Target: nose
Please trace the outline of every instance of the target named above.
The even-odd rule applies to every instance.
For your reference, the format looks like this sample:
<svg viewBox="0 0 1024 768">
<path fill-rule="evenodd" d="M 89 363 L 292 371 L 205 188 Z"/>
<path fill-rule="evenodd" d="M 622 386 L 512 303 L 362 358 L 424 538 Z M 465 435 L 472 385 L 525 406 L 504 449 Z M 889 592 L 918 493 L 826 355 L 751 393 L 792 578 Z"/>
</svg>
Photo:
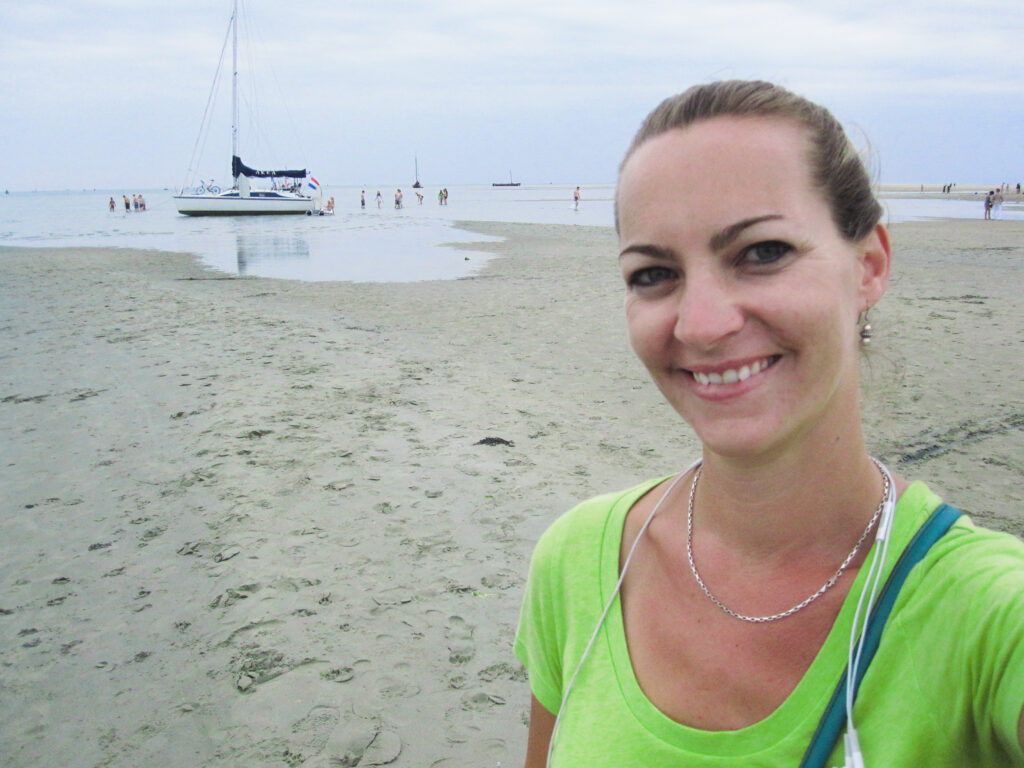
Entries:
<svg viewBox="0 0 1024 768">
<path fill-rule="evenodd" d="M 710 349 L 742 329 L 745 319 L 735 288 L 724 276 L 711 272 L 697 271 L 687 275 L 685 284 L 679 299 L 674 335 L 682 343 L 701 349 Z"/>
</svg>

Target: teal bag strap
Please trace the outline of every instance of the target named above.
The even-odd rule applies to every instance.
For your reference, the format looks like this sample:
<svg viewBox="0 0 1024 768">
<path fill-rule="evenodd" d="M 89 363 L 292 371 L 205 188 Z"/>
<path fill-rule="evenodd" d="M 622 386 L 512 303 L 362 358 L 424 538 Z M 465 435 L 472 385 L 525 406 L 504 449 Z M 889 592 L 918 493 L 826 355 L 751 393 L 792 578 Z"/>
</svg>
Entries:
<svg viewBox="0 0 1024 768">
<path fill-rule="evenodd" d="M 942 537 L 962 514 L 960 510 L 947 504 L 941 504 L 916 533 L 900 557 L 881 591 L 866 628 L 863 652 L 854 683 L 854 700 L 864 675 L 879 646 L 882 631 L 904 582 L 913 568 L 925 555 L 934 543 Z M 799 768 L 823 768 L 837 742 L 846 722 L 846 707 L 847 669 L 843 674 L 822 717 Z"/>
</svg>

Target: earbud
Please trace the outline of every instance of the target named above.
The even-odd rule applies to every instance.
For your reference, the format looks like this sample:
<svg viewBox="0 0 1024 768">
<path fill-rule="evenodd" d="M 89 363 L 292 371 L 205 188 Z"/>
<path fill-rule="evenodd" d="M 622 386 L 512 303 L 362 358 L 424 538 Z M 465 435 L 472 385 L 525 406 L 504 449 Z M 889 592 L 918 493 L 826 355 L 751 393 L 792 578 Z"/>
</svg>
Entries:
<svg viewBox="0 0 1024 768">
<path fill-rule="evenodd" d="M 865 768 L 865 766 L 860 748 L 856 730 L 855 728 L 848 731 L 844 736 L 844 768 Z"/>
</svg>

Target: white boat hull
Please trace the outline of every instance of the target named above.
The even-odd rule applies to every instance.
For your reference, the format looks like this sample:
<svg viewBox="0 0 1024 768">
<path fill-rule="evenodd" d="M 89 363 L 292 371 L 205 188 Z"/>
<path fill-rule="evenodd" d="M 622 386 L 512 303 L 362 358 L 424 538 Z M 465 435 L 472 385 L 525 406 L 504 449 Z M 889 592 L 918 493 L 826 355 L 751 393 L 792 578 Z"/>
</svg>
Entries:
<svg viewBox="0 0 1024 768">
<path fill-rule="evenodd" d="M 182 194 L 173 196 L 178 213 L 191 216 L 223 216 L 309 214 L 315 213 L 315 199 L 311 197 L 276 191 L 254 192 L 251 196 L 243 197 L 234 191 L 215 195 Z"/>
</svg>

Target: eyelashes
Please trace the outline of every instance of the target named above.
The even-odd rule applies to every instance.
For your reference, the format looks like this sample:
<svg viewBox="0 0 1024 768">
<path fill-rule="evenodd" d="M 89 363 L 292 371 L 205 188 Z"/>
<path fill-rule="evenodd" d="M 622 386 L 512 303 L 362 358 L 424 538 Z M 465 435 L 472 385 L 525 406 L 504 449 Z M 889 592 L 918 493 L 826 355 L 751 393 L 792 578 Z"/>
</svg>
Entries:
<svg viewBox="0 0 1024 768">
<path fill-rule="evenodd" d="M 745 247 L 737 253 L 732 263 L 736 270 L 753 274 L 760 272 L 769 272 L 780 266 L 792 254 L 797 250 L 792 244 L 779 240 L 765 240 Z M 673 260 L 672 264 L 652 264 L 639 266 L 626 274 L 626 283 L 629 288 L 642 292 L 663 289 L 681 279 L 684 273 Z"/>
<path fill-rule="evenodd" d="M 741 261 L 749 265 L 756 266 L 774 264 L 794 251 L 794 247 L 786 242 L 775 240 L 769 240 L 757 243 L 745 249 L 741 256 Z"/>
<path fill-rule="evenodd" d="M 674 280 L 677 276 L 677 272 L 671 268 L 660 266 L 646 267 L 636 270 L 629 275 L 627 279 L 627 283 L 630 287 L 641 288 L 650 288 L 663 283 L 669 280 Z"/>
</svg>

